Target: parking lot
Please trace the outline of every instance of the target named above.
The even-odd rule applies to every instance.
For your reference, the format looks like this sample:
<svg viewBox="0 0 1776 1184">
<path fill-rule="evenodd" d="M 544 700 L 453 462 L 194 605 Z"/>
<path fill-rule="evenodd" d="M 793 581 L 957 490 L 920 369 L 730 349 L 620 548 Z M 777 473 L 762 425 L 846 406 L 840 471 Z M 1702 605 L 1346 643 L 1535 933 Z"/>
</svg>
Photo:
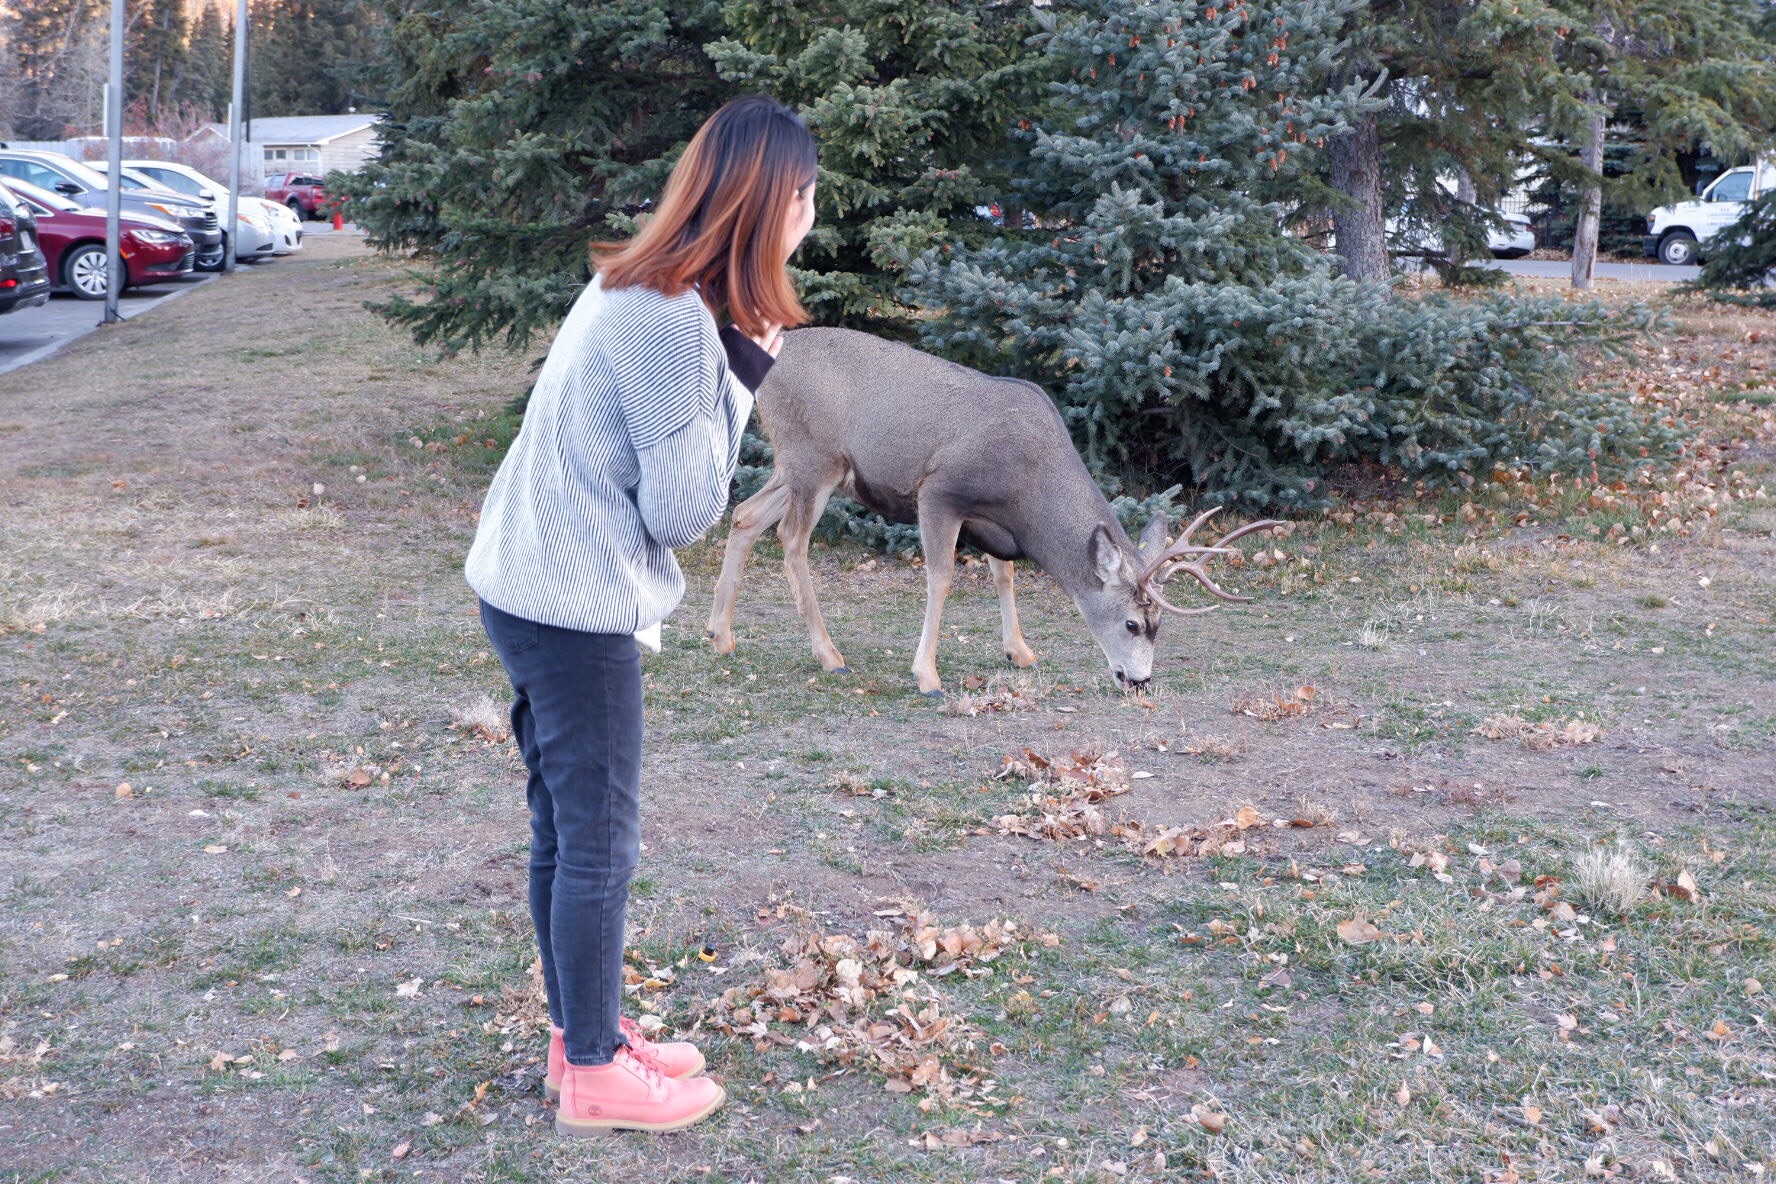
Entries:
<svg viewBox="0 0 1776 1184">
<path fill-rule="evenodd" d="M 54 295 L 47 304 L 0 316 L 0 376 L 49 356 L 69 342 L 101 327 L 104 315 L 104 302 L 78 299 L 64 292 Z M 226 277 L 218 273 L 194 273 L 178 279 L 127 289 L 119 295 L 119 315 L 129 320 L 194 288 Z M 307 223 L 304 238 L 361 233 L 354 226 L 335 232 L 330 223 Z M 276 260 L 240 264 L 243 268 L 276 267 Z"/>
</svg>

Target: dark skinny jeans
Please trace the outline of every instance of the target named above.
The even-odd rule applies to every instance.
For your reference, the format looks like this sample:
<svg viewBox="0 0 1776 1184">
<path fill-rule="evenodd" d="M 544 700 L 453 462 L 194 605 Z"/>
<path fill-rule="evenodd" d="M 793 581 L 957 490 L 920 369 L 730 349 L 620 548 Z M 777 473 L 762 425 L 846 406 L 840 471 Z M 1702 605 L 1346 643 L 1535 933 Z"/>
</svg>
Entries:
<svg viewBox="0 0 1776 1184">
<path fill-rule="evenodd" d="M 539 946 L 551 1020 L 564 1030 L 567 1061 L 586 1066 L 608 1064 L 624 1040 L 619 1025 L 624 959 L 624 922 L 629 882 L 639 856 L 639 779 L 643 726 L 642 686 L 637 642 L 631 635 L 587 633 L 545 625 L 508 614 L 482 601 L 481 621 L 513 685 L 512 731 L 528 771 L 527 797 L 531 821 L 530 907 Z"/>
</svg>

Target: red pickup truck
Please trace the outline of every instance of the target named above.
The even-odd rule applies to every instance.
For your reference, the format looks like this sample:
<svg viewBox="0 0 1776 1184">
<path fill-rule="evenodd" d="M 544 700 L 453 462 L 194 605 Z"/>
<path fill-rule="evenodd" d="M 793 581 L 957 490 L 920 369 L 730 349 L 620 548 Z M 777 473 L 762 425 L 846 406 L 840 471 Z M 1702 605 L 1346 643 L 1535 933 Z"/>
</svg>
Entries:
<svg viewBox="0 0 1776 1184">
<path fill-rule="evenodd" d="M 264 198 L 287 206 L 300 219 L 321 217 L 329 207 L 329 199 L 320 176 L 304 173 L 272 174 L 265 179 Z"/>
</svg>

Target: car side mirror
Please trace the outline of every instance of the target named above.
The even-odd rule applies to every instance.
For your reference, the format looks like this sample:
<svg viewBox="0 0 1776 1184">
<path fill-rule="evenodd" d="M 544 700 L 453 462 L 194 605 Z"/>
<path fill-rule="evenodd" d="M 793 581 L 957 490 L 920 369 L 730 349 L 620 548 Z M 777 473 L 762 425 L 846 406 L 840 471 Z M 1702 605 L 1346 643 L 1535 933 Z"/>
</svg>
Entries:
<svg viewBox="0 0 1776 1184">
<path fill-rule="evenodd" d="M 78 196 L 83 192 L 82 188 L 74 182 L 64 180 L 56 185 L 56 191 L 62 194 L 70 196 Z"/>
</svg>

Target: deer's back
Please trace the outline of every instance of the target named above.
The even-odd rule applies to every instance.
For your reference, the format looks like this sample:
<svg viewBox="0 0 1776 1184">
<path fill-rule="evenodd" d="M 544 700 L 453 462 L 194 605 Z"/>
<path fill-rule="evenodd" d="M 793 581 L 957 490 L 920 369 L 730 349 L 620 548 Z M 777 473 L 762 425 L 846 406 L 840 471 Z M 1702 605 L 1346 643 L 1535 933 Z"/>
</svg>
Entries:
<svg viewBox="0 0 1776 1184">
<path fill-rule="evenodd" d="M 759 413 L 782 466 L 847 464 L 863 485 L 910 493 L 926 476 L 957 464 L 978 468 L 984 459 L 997 467 L 1055 463 L 1057 450 L 1078 461 L 1063 424 L 1049 397 L 1035 384 L 990 376 L 900 343 L 845 329 L 812 327 L 787 334 L 779 357 L 758 395 Z"/>
</svg>

